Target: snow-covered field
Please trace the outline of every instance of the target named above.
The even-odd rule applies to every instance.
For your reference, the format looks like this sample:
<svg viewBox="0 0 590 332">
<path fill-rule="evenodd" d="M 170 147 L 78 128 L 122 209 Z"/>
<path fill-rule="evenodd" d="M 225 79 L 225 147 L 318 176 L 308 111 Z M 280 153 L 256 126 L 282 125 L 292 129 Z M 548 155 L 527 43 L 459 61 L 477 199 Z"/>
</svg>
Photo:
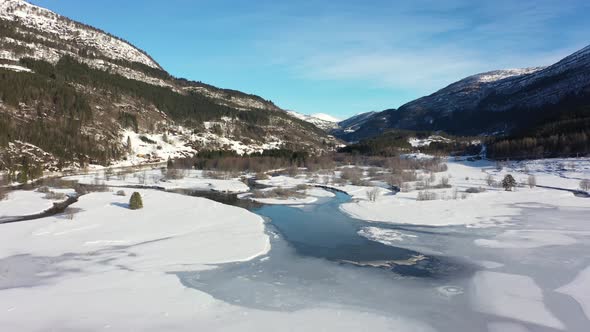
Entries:
<svg viewBox="0 0 590 332">
<path fill-rule="evenodd" d="M 314 268 L 313 278 L 305 280 L 303 272 L 285 285 L 285 267 L 278 265 L 276 275 L 260 269 L 261 263 L 272 256 L 271 243 L 279 241 L 260 216 L 246 210 L 195 197 L 146 189 L 123 189 L 129 194 L 137 190 L 143 197 L 144 209 L 133 211 L 128 208 L 129 196 L 116 196 L 117 187 L 139 186 L 175 189 L 212 190 L 236 193 L 246 199 L 250 188 L 238 178 L 211 179 L 202 171 L 187 171 L 182 179 L 167 179 L 159 168 L 127 174 L 95 173 L 66 177 L 81 183 L 111 186 L 113 191 L 87 194 L 69 208 L 72 212 L 32 221 L 0 225 L 0 326 L 6 331 L 37 330 L 208 330 L 231 331 L 322 330 L 345 331 L 450 331 L 449 327 L 463 324 L 472 331 L 582 331 L 590 322 L 590 221 L 590 198 L 577 197 L 568 191 L 520 186 L 510 193 L 488 183 L 489 177 L 498 182 L 509 172 L 521 184 L 534 174 L 537 184 L 576 190 L 581 179 L 590 178 L 590 159 L 515 162 L 501 166 L 489 162 L 448 161 L 448 171 L 436 173 L 435 185 L 445 176 L 452 187 L 428 190 L 437 194 L 436 200 L 418 201 L 418 190 L 393 194 L 384 182 L 366 180 L 363 186 L 337 181 L 344 169 L 319 174 L 281 175 L 258 181 L 271 189 L 287 188 L 305 193 L 305 198 L 255 199 L 260 203 L 311 207 L 335 195 L 319 185 L 348 193 L 352 198 L 339 209 L 350 216 L 364 220 L 354 232 L 368 240 L 422 254 L 462 261 L 470 272 L 442 280 L 393 277 L 331 263 L 324 260 L 307 260 L 300 256 L 278 256 L 274 264 L 293 264 L 295 269 Z M 306 303 L 297 310 L 267 310 L 221 296 L 205 285 L 189 287 L 176 273 L 231 273 L 242 266 L 252 268 L 252 275 L 224 275 L 239 285 L 253 285 L 252 295 L 241 289 L 223 289 L 228 293 L 243 293 L 257 301 L 267 298 L 277 301 L 304 301 L 296 296 L 307 289 L 326 289 L 324 296 L 336 301 Z M 54 203 L 36 191 L 12 191 L 0 204 L 0 215 L 20 215 L 41 212 Z M 374 309 L 380 305 L 364 306 L 374 295 L 356 300 L 359 294 L 344 295 L 353 283 L 360 291 L 381 293 L 372 286 L 388 288 L 379 301 L 389 301 L 397 296 L 413 304 Z M 442 320 L 454 317 L 451 325 L 421 315 L 440 315 Z M 485 192 L 467 194 L 465 189 L 482 187 Z M 375 202 L 368 198 L 377 187 Z"/>
<path fill-rule="evenodd" d="M 519 215 L 521 209 L 529 204 L 547 204 L 562 208 L 590 208 L 590 199 L 575 197 L 571 192 L 540 188 L 519 187 L 509 193 L 502 188 L 487 185 L 487 178 L 490 174 L 495 182 L 500 182 L 506 174 L 512 174 L 518 183 L 527 183 L 529 173 L 536 176 L 536 184 L 576 190 L 582 177 L 590 178 L 590 161 L 583 159 L 577 161 L 578 171 L 564 174 L 548 171 L 549 166 L 561 161 L 540 163 L 542 162 L 518 163 L 498 170 L 495 165 L 485 161 L 475 162 L 448 162 L 448 171 L 436 174 L 435 184 L 443 178 L 447 178 L 451 187 L 443 189 L 432 189 L 428 191 L 436 194 L 437 200 L 418 201 L 419 190 L 393 195 L 382 193 L 375 202 L 369 202 L 364 194 L 356 195 L 358 199 L 341 207 L 344 212 L 356 218 L 370 221 L 433 226 L 458 225 L 489 226 L 508 222 L 511 216 Z M 342 190 L 353 194 L 367 189 L 361 187 L 355 188 L 341 187 Z M 468 194 L 464 192 L 470 188 L 483 188 L 485 192 Z M 530 165 L 531 170 L 524 173 L 525 165 Z"/>
<path fill-rule="evenodd" d="M 219 263 L 248 260 L 270 250 L 269 240 L 265 232 L 262 218 L 245 210 L 203 199 L 155 191 L 138 191 L 143 195 L 144 209 L 133 211 L 127 208 L 128 197 L 117 196 L 110 192 L 88 194 L 72 207 L 79 210 L 72 220 L 59 216 L 28 222 L 2 225 L 0 288 L 0 319 L 3 331 L 83 329 L 152 330 L 187 328 L 192 323 L 216 322 L 218 314 L 237 311 L 230 305 L 225 305 L 200 292 L 183 287 L 171 273 L 177 271 L 213 269 Z"/>
<path fill-rule="evenodd" d="M 315 203 L 322 198 L 330 198 L 335 196 L 332 192 L 319 188 L 311 188 L 298 191 L 306 197 L 270 198 L 259 198 L 251 197 L 247 194 L 240 197 L 246 199 L 250 199 L 259 203 L 265 204 L 278 205 L 303 205 Z M 276 189 L 273 187 L 271 187 L 262 191 L 266 191 Z"/>
<path fill-rule="evenodd" d="M 54 203 L 59 202 L 59 200 L 54 200 L 45 198 L 46 194 L 40 192 L 29 190 L 21 190 L 8 193 L 7 198 L 3 200 L 0 200 L 0 220 L 5 217 L 20 216 L 32 215 L 43 212 L 52 207 Z M 60 192 L 66 194 L 73 194 L 74 190 L 68 190 L 50 189 L 54 192 Z"/>
<path fill-rule="evenodd" d="M 166 178 L 166 172 L 159 169 L 152 169 L 127 174 L 123 173 L 117 173 L 105 174 L 105 170 L 86 174 L 64 177 L 64 180 L 75 181 L 81 184 L 94 185 L 104 185 L 114 187 L 136 186 L 147 187 L 159 187 L 167 190 L 180 189 L 212 191 L 235 193 L 246 192 L 250 188 L 237 178 L 223 179 L 216 179 L 208 178 L 204 171 L 188 170 L 179 170 L 178 172 L 182 174 L 182 178 L 176 179 L 170 179 Z"/>
</svg>

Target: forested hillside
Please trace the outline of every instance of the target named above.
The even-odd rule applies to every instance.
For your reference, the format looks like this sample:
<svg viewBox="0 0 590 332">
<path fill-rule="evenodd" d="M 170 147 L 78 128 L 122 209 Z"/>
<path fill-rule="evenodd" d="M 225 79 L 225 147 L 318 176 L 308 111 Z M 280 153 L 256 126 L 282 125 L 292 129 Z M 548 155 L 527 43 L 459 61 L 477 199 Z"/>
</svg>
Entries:
<svg viewBox="0 0 590 332">
<path fill-rule="evenodd" d="M 79 167 L 91 164 L 107 165 L 126 160 L 131 163 L 164 161 L 169 157 L 184 157 L 202 150 L 230 150 L 242 153 L 261 152 L 266 149 L 281 148 L 315 153 L 332 149 L 335 143 L 325 133 L 313 125 L 294 117 L 271 102 L 257 96 L 233 90 L 217 88 L 207 84 L 173 77 L 164 70 L 150 56 L 121 39 L 20 0 L 8 0 L 0 5 L 0 169 L 15 169 L 27 164 L 39 163 L 54 170 L 66 167 Z M 25 154 L 23 146 L 33 145 Z"/>
</svg>

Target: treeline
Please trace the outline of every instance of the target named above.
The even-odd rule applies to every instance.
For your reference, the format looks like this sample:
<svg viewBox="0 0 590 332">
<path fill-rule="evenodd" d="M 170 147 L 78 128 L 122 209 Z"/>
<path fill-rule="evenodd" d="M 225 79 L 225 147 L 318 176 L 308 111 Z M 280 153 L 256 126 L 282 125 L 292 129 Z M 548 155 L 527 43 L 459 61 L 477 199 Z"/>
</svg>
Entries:
<svg viewBox="0 0 590 332">
<path fill-rule="evenodd" d="M 302 151 L 294 151 L 286 149 L 278 149 L 274 150 L 265 150 L 260 153 L 254 153 L 242 156 L 233 151 L 219 150 L 202 151 L 192 158 L 177 159 L 168 163 L 169 168 L 170 167 L 206 170 L 211 170 L 227 172 L 264 172 L 272 170 L 301 167 L 307 167 L 311 169 L 316 169 L 320 167 L 330 167 L 335 162 L 331 155 L 317 156 L 313 156 L 306 152 Z"/>
<path fill-rule="evenodd" d="M 108 142 L 103 142 L 93 136 L 83 133 L 82 126 L 92 120 L 92 111 L 86 98 L 62 80 L 56 78 L 52 79 L 38 74 L 18 72 L 0 69 L 0 98 L 5 104 L 13 106 L 23 112 L 17 117 L 6 114 L 0 114 L 0 146 L 7 146 L 9 142 L 17 140 L 30 143 L 54 155 L 65 163 L 74 161 L 87 160 L 104 164 L 111 158 L 121 157 L 121 152 L 115 147 L 109 146 Z M 26 104 L 25 109 L 21 109 L 22 103 Z M 40 70 L 50 70 L 39 66 Z"/>
<path fill-rule="evenodd" d="M 339 152 L 369 156 L 379 156 L 386 157 L 397 156 L 404 153 L 419 151 L 425 153 L 435 155 L 473 155 L 481 152 L 481 145 L 472 143 L 476 140 L 470 137 L 457 137 L 446 135 L 443 136 L 449 140 L 448 142 L 438 141 L 431 142 L 429 145 L 418 147 L 412 147 L 408 140 L 411 138 L 425 139 L 434 135 L 439 136 L 444 135 L 438 132 L 422 131 L 396 130 L 392 130 L 381 135 L 368 139 L 363 140 L 358 143 L 349 145 L 340 149 Z"/>
<path fill-rule="evenodd" d="M 373 156 L 394 156 L 399 155 L 402 150 L 408 151 L 411 147 L 408 140 L 411 136 L 411 131 L 391 131 L 372 138 L 363 140 L 357 143 L 348 145 L 338 150 L 338 152 Z"/>
<path fill-rule="evenodd" d="M 20 156 L 14 160 L 7 156 L 0 154 L 1 159 L 0 162 L 0 170 L 7 172 L 6 180 L 12 182 L 16 182 L 24 184 L 28 183 L 28 182 L 39 178 L 43 176 L 43 170 L 44 172 L 43 164 L 36 161 L 28 156 Z"/>
<path fill-rule="evenodd" d="M 293 121 L 306 128 L 317 130 L 314 126 L 297 119 L 292 119 L 282 112 L 271 112 L 255 109 L 245 112 L 230 107 L 217 104 L 214 100 L 195 92 L 190 92 L 186 94 L 180 94 L 167 87 L 163 87 L 125 78 L 119 75 L 92 68 L 85 64 L 80 63 L 71 57 L 65 56 L 54 66 L 44 61 L 28 59 L 22 59 L 21 63 L 34 71 L 51 79 L 77 83 L 107 91 L 113 94 L 116 99 L 123 94 L 139 98 L 156 106 L 159 110 L 164 112 L 176 120 L 185 121 L 195 126 L 199 126 L 202 122 L 215 120 L 225 117 L 235 118 L 247 124 L 260 126 L 269 125 L 271 116 L 287 119 Z"/>
<path fill-rule="evenodd" d="M 87 135 L 82 132 L 82 122 L 65 118 L 50 120 L 40 118 L 30 121 L 23 121 L 14 119 L 6 115 L 0 115 L 0 147 L 6 147 L 10 141 L 20 141 L 32 144 L 53 155 L 58 160 L 61 165 L 66 166 L 73 162 L 77 163 L 81 166 L 91 163 L 95 164 L 108 165 L 110 160 L 115 159 L 120 159 L 124 153 L 121 148 L 105 140 L 98 139 L 92 135 Z M 5 164 L 7 160 L 2 160 Z M 3 155 L 3 159 L 7 158 Z"/>
<path fill-rule="evenodd" d="M 84 96 L 68 85 L 62 80 L 52 79 L 48 79 L 35 74 L 10 71 L 0 69 L 0 98 L 4 103 L 15 106 L 19 106 L 22 103 L 35 107 L 36 115 L 40 115 L 50 109 L 62 117 L 79 120 L 83 122 L 89 120 L 92 114 L 88 102 Z M 49 69 L 39 66 L 38 69 L 47 71 Z"/>
<path fill-rule="evenodd" d="M 507 137 L 493 139 L 488 146 L 488 157 L 496 159 L 525 159 L 559 157 L 566 157 L 590 155 L 590 97 L 581 98 L 575 97 L 556 105 L 551 106 L 541 112 L 537 118 L 531 120 L 532 125 L 527 128 Z"/>
</svg>

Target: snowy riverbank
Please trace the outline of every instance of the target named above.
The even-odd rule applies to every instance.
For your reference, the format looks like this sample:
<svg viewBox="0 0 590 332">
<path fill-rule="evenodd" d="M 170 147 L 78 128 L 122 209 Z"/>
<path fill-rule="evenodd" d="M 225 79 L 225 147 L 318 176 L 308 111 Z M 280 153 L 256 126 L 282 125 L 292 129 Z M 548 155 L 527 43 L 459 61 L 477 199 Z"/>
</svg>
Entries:
<svg viewBox="0 0 590 332">
<path fill-rule="evenodd" d="M 262 218 L 245 210 L 204 199 L 154 191 L 141 190 L 145 209 L 133 211 L 127 208 L 128 197 L 117 196 L 110 192 L 87 194 L 71 207 L 78 210 L 71 221 L 60 215 L 29 222 L 2 225 L 3 240 L 0 244 L 2 272 L 0 276 L 0 319 L 4 328 L 11 330 L 66 329 L 102 329 L 110 326 L 118 330 L 171 328 L 182 325 L 196 313 L 218 305 L 203 293 L 184 288 L 170 272 L 179 271 L 212 269 L 216 264 L 247 260 L 266 253 L 270 248 L 269 240 L 265 232 Z"/>
</svg>

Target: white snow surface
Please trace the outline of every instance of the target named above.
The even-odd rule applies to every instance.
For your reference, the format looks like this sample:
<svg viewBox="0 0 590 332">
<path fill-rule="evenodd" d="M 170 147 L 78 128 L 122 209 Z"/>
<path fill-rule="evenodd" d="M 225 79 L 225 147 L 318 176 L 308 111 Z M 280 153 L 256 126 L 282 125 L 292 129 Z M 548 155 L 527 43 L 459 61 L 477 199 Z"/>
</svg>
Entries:
<svg viewBox="0 0 590 332">
<path fill-rule="evenodd" d="M 493 82 L 498 81 L 506 78 L 534 73 L 545 68 L 546 67 L 532 67 L 528 68 L 509 69 L 492 71 L 475 75 L 471 77 L 482 83 Z"/>
<path fill-rule="evenodd" d="M 310 116 L 325 121 L 337 123 L 341 121 L 341 119 L 339 119 L 331 115 L 323 113 L 315 113 Z"/>
<path fill-rule="evenodd" d="M 262 204 L 277 205 L 304 205 L 314 203 L 318 200 L 316 197 L 307 196 L 307 197 L 300 198 L 294 197 L 290 197 L 286 199 L 274 198 L 251 198 L 252 200 Z"/>
<path fill-rule="evenodd" d="M 528 249 L 549 246 L 562 246 L 574 244 L 578 242 L 575 238 L 569 236 L 567 231 L 536 229 L 538 230 L 507 230 L 492 239 L 477 239 L 474 241 L 476 245 L 483 247 L 509 249 Z M 581 235 L 578 231 L 576 235 Z"/>
<path fill-rule="evenodd" d="M 556 291 L 570 296 L 578 302 L 582 308 L 587 318 L 590 319 L 590 266 L 579 273 L 577 277 L 570 283 L 559 288 Z"/>
<path fill-rule="evenodd" d="M 12 70 L 18 72 L 33 72 L 30 69 L 22 66 L 6 64 L 0 64 L 0 68 L 2 68 Z"/>
<path fill-rule="evenodd" d="M 249 198 L 254 201 L 264 204 L 275 205 L 305 205 L 315 203 L 321 198 L 325 198 L 334 197 L 335 195 L 329 191 L 319 188 L 311 188 L 307 189 L 303 192 L 306 196 L 301 198 L 295 197 L 290 197 L 286 199 L 272 198 Z M 266 190 L 270 190 L 274 189 L 274 187 L 264 189 Z M 242 198 L 248 198 L 245 194 Z"/>
<path fill-rule="evenodd" d="M 220 204 L 209 200 L 155 191 L 138 190 L 143 195 L 144 209 L 132 211 L 125 206 L 128 198 L 107 193 L 93 193 L 82 197 L 74 207 L 80 209 L 72 221 L 59 216 L 23 223 L 2 225 L 3 240 L 0 244 L 0 261 L 7 263 L 0 273 L 0 322 L 6 331 L 67 330 L 161 331 L 165 330 L 184 331 L 273 331 L 289 329 L 316 331 L 370 330 L 375 331 L 434 331 L 428 325 L 413 320 L 336 307 L 314 307 L 292 312 L 264 311 L 226 303 L 198 290 L 184 287 L 172 272 L 207 270 L 225 262 L 245 261 L 269 251 L 269 239 L 265 232 L 262 218 L 245 210 Z"/>
<path fill-rule="evenodd" d="M 312 115 L 307 115 L 292 111 L 288 111 L 289 114 L 301 120 L 311 123 L 317 127 L 321 129 L 326 130 L 334 129 L 338 128 L 338 124 L 339 120 L 329 115 L 320 113 Z"/>
<path fill-rule="evenodd" d="M 6 198 L 0 201 L 0 219 L 6 217 L 10 217 L 31 215 L 42 212 L 52 207 L 55 202 L 57 201 L 46 199 L 44 193 L 33 191 L 28 191 L 18 190 L 9 192 Z M 64 190 L 50 189 L 55 192 L 62 192 L 65 194 L 69 194 L 73 192 L 70 190 Z"/>
<path fill-rule="evenodd" d="M 375 227 L 364 227 L 357 233 L 360 235 L 370 240 L 382 243 L 386 245 L 394 246 L 407 239 L 412 238 L 416 238 L 416 235 L 405 234 L 400 231 Z"/>
<path fill-rule="evenodd" d="M 82 184 L 95 185 L 95 184 L 116 187 L 132 186 L 155 187 L 163 188 L 167 190 L 182 189 L 212 191 L 235 193 L 240 193 L 249 191 L 249 187 L 237 178 L 227 179 L 209 179 L 203 171 L 193 170 L 178 170 L 185 176 L 181 179 L 166 179 L 165 174 L 161 169 L 153 169 L 151 170 L 138 171 L 130 174 L 118 173 L 114 173 L 110 175 L 105 175 L 105 171 L 100 171 L 93 173 L 64 177 L 64 180 L 76 181 Z"/>
<path fill-rule="evenodd" d="M 486 185 L 485 177 L 491 173 L 497 182 L 506 174 L 511 173 L 519 183 L 526 182 L 528 175 L 513 169 L 505 169 L 499 172 L 488 162 L 469 163 L 448 161 L 448 172 L 436 173 L 437 180 L 446 176 L 453 187 L 449 189 L 435 189 L 429 190 L 439 195 L 437 200 L 417 201 L 418 191 L 389 195 L 385 193 L 379 196 L 376 202 L 369 202 L 366 198 L 366 190 L 336 187 L 354 195 L 355 201 L 341 205 L 343 211 L 353 217 L 369 221 L 434 226 L 462 225 L 492 226 L 507 222 L 513 216 L 519 215 L 529 202 L 562 208 L 590 208 L 590 201 L 586 198 L 574 197 L 572 193 L 550 189 L 521 187 L 511 192 L 507 192 L 500 188 L 491 188 Z M 575 189 L 580 179 L 563 178 L 556 173 L 538 173 L 537 184 L 541 185 L 547 183 L 561 187 Z M 459 195 L 470 187 L 484 187 L 486 192 L 467 195 L 466 199 L 452 199 L 454 190 L 458 189 Z M 565 241 L 565 235 L 554 235 L 552 241 Z M 590 173 L 585 169 L 577 176 L 588 177 Z M 588 159 L 582 159 L 579 164 L 586 164 Z"/>
<path fill-rule="evenodd" d="M 165 134 L 136 133 L 132 130 L 127 129 L 122 131 L 122 143 L 125 147 L 130 141 L 131 145 L 128 161 L 119 162 L 120 165 L 136 165 L 144 163 L 157 159 L 166 161 L 169 158 L 180 158 L 194 155 L 198 152 L 186 144 L 190 138 L 182 134 L 176 135 L 171 133 Z M 183 132 L 183 128 L 179 127 L 177 132 Z M 145 139 L 149 140 L 146 143 Z"/>
<path fill-rule="evenodd" d="M 116 259 L 122 264 L 128 264 L 136 269 L 146 269 L 164 271 L 189 268 L 202 269 L 208 264 L 247 260 L 269 250 L 269 244 L 261 217 L 239 208 L 228 206 L 205 199 L 151 190 L 136 190 L 142 195 L 144 208 L 136 211 L 128 209 L 129 196 L 117 196 L 113 192 L 93 193 L 81 197 L 72 207 L 79 210 L 71 221 L 58 216 L 43 219 L 30 223 L 18 223 L 7 225 L 3 229 L 4 234 L 14 234 L 15 238 L 22 237 L 20 241 L 4 241 L 0 246 L 2 254 L 7 255 L 25 254 L 58 256 L 66 252 L 72 252 L 82 254 L 118 245 L 129 246 L 129 250 L 138 254 L 138 257 L 120 257 Z M 224 244 L 231 240 L 232 245 L 224 249 Z"/>
<path fill-rule="evenodd" d="M 268 179 L 257 180 L 258 183 L 268 186 L 273 187 L 293 188 L 299 185 L 306 184 L 309 182 L 308 179 L 302 176 L 292 177 L 284 175 L 278 175 L 280 176 L 275 176 Z"/>
<path fill-rule="evenodd" d="M 488 324 L 488 332 L 530 332 L 530 330 L 520 324 L 507 322 L 493 322 Z"/>
<path fill-rule="evenodd" d="M 487 271 L 477 271 L 472 280 L 472 290 L 471 301 L 473 309 L 482 313 L 529 323 L 561 330 L 565 329 L 563 323 L 553 315 L 545 305 L 543 301 L 543 293 L 534 280 L 527 276 Z"/>
<path fill-rule="evenodd" d="M 431 143 L 436 142 L 441 142 L 446 143 L 451 142 L 451 140 L 447 138 L 440 136 L 434 135 L 433 136 L 429 136 L 429 137 L 424 139 L 414 138 L 409 138 L 408 140 L 409 144 L 413 147 L 418 147 L 429 146 Z"/>
</svg>

